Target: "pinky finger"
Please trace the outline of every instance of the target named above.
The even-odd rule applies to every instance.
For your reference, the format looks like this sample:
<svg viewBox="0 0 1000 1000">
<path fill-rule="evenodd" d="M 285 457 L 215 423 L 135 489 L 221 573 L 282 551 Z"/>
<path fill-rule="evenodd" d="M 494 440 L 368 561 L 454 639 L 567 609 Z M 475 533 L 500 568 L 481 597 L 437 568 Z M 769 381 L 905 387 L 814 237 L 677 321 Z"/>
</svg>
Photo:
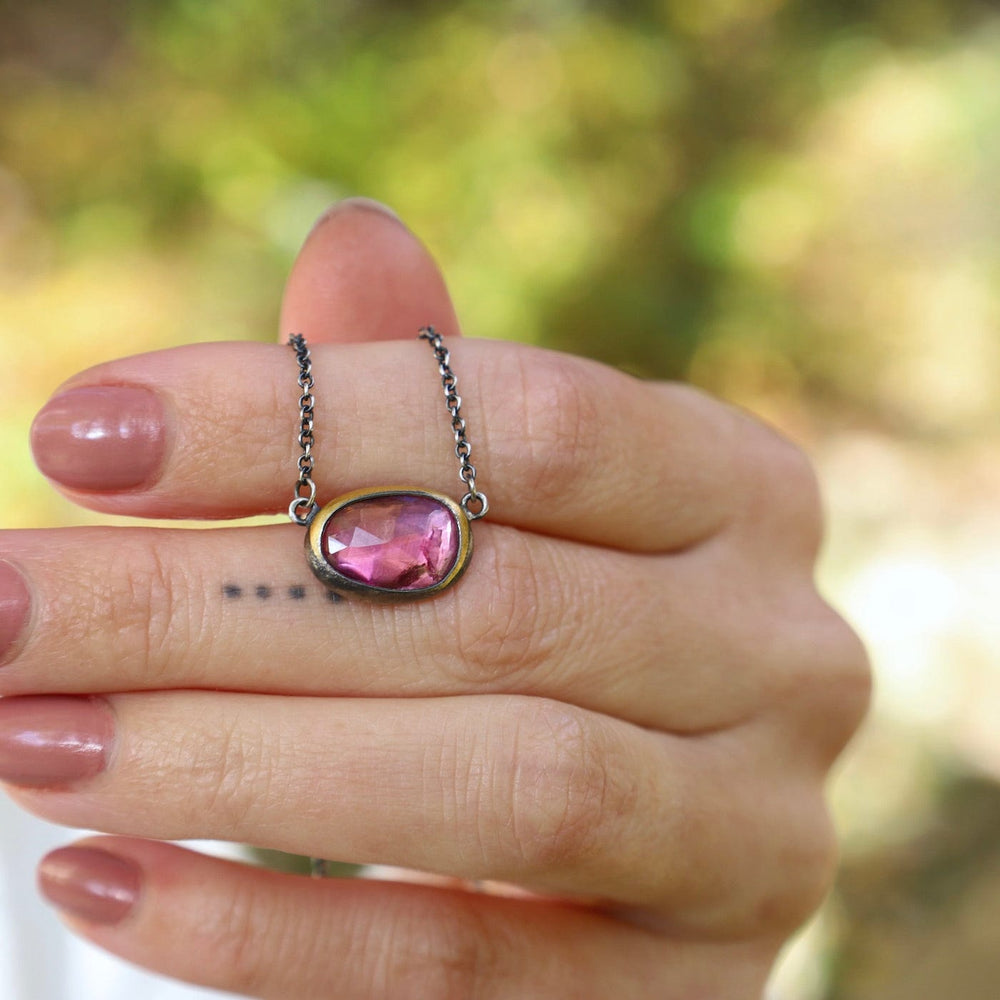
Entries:
<svg viewBox="0 0 1000 1000">
<path fill-rule="evenodd" d="M 502 898 L 417 885 L 359 880 L 310 880 L 207 857 L 168 844 L 105 836 L 57 850 L 43 860 L 39 878 L 42 891 L 78 933 L 124 959 L 177 979 L 247 996 L 280 1000 L 400 1000 L 416 996 L 453 1000 L 513 1000 L 527 996 L 558 1000 L 666 998 L 670 1000 L 700 996 L 744 999 L 760 994 L 768 960 L 746 944 L 673 942 L 599 912 L 557 903 Z"/>
</svg>

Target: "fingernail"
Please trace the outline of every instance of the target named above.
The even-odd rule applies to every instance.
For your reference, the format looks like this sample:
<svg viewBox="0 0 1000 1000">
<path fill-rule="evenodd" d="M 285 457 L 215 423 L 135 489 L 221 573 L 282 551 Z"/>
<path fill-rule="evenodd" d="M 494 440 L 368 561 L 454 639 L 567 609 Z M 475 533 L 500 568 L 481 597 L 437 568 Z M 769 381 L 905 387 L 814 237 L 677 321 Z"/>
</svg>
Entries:
<svg viewBox="0 0 1000 1000">
<path fill-rule="evenodd" d="M 107 702 L 100 698 L 65 696 L 25 696 L 0 698 L 0 781 L 27 787 L 47 787 L 63 785 L 93 777 L 103 771 L 114 735 L 113 717 Z"/>
<path fill-rule="evenodd" d="M 23 576 L 10 564 L 0 560 L 0 664 L 4 663 L 13 649 L 15 643 L 21 634 L 27 621 L 30 608 L 30 594 Z"/>
<path fill-rule="evenodd" d="M 137 901 L 141 887 L 141 870 L 135 862 L 105 850 L 91 847 L 71 846 L 53 851 L 42 860 L 38 873 L 38 885 L 43 896 L 59 909 L 72 916 L 91 923 L 110 925 L 118 923 L 127 916 Z"/>
<path fill-rule="evenodd" d="M 162 463 L 165 449 L 165 419 L 162 403 L 156 394 L 144 388 L 113 386 L 96 386 L 72 389 L 51 399 L 36 417 L 31 432 L 32 449 L 37 463 L 44 475 L 69 488 L 105 493 L 137 488 L 152 482 Z"/>
<path fill-rule="evenodd" d="M 331 220 L 352 211 L 369 211 L 383 216 L 402 225 L 402 220 L 392 209 L 380 202 L 367 197 L 355 196 L 337 202 L 323 212 L 307 235 L 307 240 L 326 223 Z"/>
</svg>

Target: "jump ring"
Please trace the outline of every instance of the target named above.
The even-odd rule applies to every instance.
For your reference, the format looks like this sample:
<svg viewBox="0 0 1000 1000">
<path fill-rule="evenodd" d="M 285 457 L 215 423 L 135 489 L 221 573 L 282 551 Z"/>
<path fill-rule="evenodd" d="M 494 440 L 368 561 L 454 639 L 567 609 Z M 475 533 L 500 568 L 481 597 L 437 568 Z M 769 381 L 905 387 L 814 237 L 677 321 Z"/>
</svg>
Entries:
<svg viewBox="0 0 1000 1000">
<path fill-rule="evenodd" d="M 470 520 L 475 520 L 484 517 L 487 513 L 489 509 L 489 503 L 485 494 L 469 492 L 464 495 L 460 503 L 461 508 L 463 509 Z M 478 511 L 470 510 L 469 504 L 477 503 L 481 506 Z"/>
</svg>

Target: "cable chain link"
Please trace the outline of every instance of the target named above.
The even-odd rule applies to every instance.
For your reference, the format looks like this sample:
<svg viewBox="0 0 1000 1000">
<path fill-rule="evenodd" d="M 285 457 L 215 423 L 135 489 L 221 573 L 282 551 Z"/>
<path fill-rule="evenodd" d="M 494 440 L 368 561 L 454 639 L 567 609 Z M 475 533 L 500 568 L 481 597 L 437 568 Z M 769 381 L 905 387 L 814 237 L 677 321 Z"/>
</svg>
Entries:
<svg viewBox="0 0 1000 1000">
<path fill-rule="evenodd" d="M 313 480 L 314 462 L 312 451 L 314 443 L 314 400 L 311 355 L 303 334 L 293 334 L 287 343 L 295 350 L 299 368 L 298 385 L 302 391 L 299 400 L 299 414 L 300 428 L 297 440 L 302 451 L 297 463 L 298 476 L 288 513 L 292 521 L 302 526 L 308 526 L 320 506 L 316 502 L 316 487 Z M 471 461 L 471 444 L 466 435 L 466 422 L 460 413 L 462 400 L 457 391 L 457 377 L 450 365 L 450 352 L 444 347 L 442 335 L 429 326 L 419 330 L 418 337 L 431 345 L 438 365 L 455 440 L 455 453 L 460 463 L 459 478 L 468 489 L 459 503 L 469 520 L 481 519 L 489 509 L 488 498 L 476 488 L 476 470 Z"/>
<path fill-rule="evenodd" d="M 315 404 L 311 357 L 305 338 L 302 334 L 293 334 L 287 342 L 295 351 L 299 367 L 298 384 L 301 390 L 299 401 L 300 430 L 297 438 L 301 451 L 297 464 L 298 476 L 289 510 L 290 519 L 300 526 L 309 526 L 319 508 L 315 500 L 317 490 L 313 480 L 314 410 Z M 468 488 L 459 505 L 471 521 L 484 517 L 489 507 L 487 496 L 476 489 L 476 471 L 470 460 L 471 446 L 466 435 L 466 423 L 460 414 L 461 398 L 457 392 L 457 378 L 450 366 L 450 352 L 444 347 L 441 335 L 430 326 L 420 330 L 418 336 L 431 344 L 438 363 L 455 441 L 455 453 L 460 463 L 459 478 Z M 310 870 L 313 878 L 321 879 L 328 876 L 328 862 L 322 858 L 310 857 Z"/>
<path fill-rule="evenodd" d="M 310 353 L 303 334 L 295 334 L 290 337 L 288 343 L 295 350 L 299 368 L 298 384 L 301 390 L 299 401 L 300 430 L 297 439 L 302 451 L 297 463 L 298 475 L 294 490 L 294 497 L 289 507 L 289 516 L 298 525 L 307 526 L 318 509 L 315 484 L 312 478 L 314 465 L 312 450 L 314 443 L 314 411 L 315 401 L 312 391 L 314 385 Z M 303 496 L 304 489 L 308 493 Z"/>
<path fill-rule="evenodd" d="M 489 508 L 487 496 L 476 489 L 476 470 L 470 459 L 471 445 L 466 436 L 466 421 L 460 416 L 461 397 L 457 392 L 457 377 L 450 365 L 450 352 L 444 347 L 442 335 L 429 325 L 419 331 L 418 337 L 427 341 L 433 349 L 438 365 L 455 440 L 455 453 L 460 463 L 459 477 L 468 490 L 459 504 L 471 521 L 484 517 Z M 469 509 L 471 504 L 476 509 Z"/>
</svg>

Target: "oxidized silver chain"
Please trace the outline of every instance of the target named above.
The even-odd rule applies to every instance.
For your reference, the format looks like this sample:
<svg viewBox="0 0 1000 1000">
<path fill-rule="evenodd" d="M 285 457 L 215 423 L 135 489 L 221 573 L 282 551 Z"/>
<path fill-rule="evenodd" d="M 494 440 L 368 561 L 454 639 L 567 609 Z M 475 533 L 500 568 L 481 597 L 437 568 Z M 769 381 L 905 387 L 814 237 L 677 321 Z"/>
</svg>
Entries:
<svg viewBox="0 0 1000 1000">
<path fill-rule="evenodd" d="M 297 464 L 298 475 L 288 513 L 292 521 L 301 526 L 308 526 L 319 508 L 316 502 L 316 488 L 313 478 L 314 413 L 315 399 L 312 391 L 314 385 L 310 352 L 303 334 L 293 334 L 288 341 L 295 351 L 299 367 L 298 384 L 301 390 L 299 401 L 300 430 L 297 438 L 301 451 Z M 429 326 L 420 330 L 418 337 L 431 345 L 438 364 L 455 442 L 455 452 L 460 464 L 459 477 L 467 491 L 458 504 L 471 521 L 484 517 L 489 509 L 488 497 L 476 488 L 476 470 L 471 461 L 471 446 L 466 433 L 467 424 L 460 411 L 462 401 L 457 392 L 457 377 L 450 365 L 450 353 L 444 345 L 442 335 Z"/>
<path fill-rule="evenodd" d="M 314 441 L 314 407 L 315 401 L 312 391 L 314 385 L 310 353 L 303 334 L 294 334 L 289 339 L 289 344 L 295 350 L 299 368 L 298 385 L 302 391 L 299 399 L 300 429 L 297 440 L 302 450 L 298 460 L 298 478 L 295 485 L 294 497 L 289 507 L 289 515 L 292 521 L 302 526 L 307 526 L 318 509 L 315 501 L 316 487 L 312 478 L 314 462 L 312 452 Z"/>
<path fill-rule="evenodd" d="M 310 351 L 303 334 L 292 335 L 287 342 L 295 351 L 299 368 L 298 385 L 300 389 L 298 443 L 300 447 L 294 493 L 288 512 L 292 521 L 306 528 L 306 556 L 311 569 L 324 584 L 335 592 L 365 593 L 372 597 L 402 599 L 408 597 L 431 596 L 449 586 L 461 575 L 471 558 L 472 538 L 469 522 L 485 516 L 489 508 L 487 496 L 476 488 L 476 470 L 471 461 L 471 446 L 466 433 L 466 422 L 460 412 L 462 400 L 457 391 L 457 380 L 441 335 L 430 326 L 419 330 L 418 337 L 430 343 L 437 361 L 455 441 L 455 453 L 460 465 L 459 476 L 467 491 L 458 505 L 447 497 L 422 490 L 390 489 L 354 492 L 330 502 L 321 511 L 316 501 L 316 488 L 314 480 L 314 384 Z M 325 533 L 341 511 L 384 503 L 386 497 L 425 505 L 429 502 L 437 519 L 442 513 L 451 518 L 452 529 L 442 532 L 439 526 L 429 535 L 429 539 L 454 538 L 451 564 L 436 565 L 434 555 L 423 554 L 412 568 L 428 577 L 428 583 L 413 588 L 407 576 L 383 582 L 372 573 L 368 576 L 350 575 L 352 569 L 335 561 L 337 552 L 347 547 L 341 545 L 331 554 L 324 541 Z M 328 876 L 327 861 L 313 856 L 310 860 L 313 878 Z M 387 560 L 396 573 L 395 560 Z"/>
<path fill-rule="evenodd" d="M 476 470 L 470 461 L 471 445 L 466 436 L 466 421 L 460 416 L 461 398 L 457 392 L 457 377 L 450 365 L 450 352 L 444 347 L 442 335 L 429 326 L 420 330 L 418 337 L 428 341 L 432 347 L 438 364 L 444 390 L 447 408 L 451 416 L 451 424 L 455 439 L 455 453 L 460 463 L 459 477 L 468 490 L 461 500 L 460 505 L 470 520 L 475 520 L 484 516 L 489 508 L 487 497 L 476 489 Z M 470 511 L 470 504 L 476 508 Z"/>
</svg>

